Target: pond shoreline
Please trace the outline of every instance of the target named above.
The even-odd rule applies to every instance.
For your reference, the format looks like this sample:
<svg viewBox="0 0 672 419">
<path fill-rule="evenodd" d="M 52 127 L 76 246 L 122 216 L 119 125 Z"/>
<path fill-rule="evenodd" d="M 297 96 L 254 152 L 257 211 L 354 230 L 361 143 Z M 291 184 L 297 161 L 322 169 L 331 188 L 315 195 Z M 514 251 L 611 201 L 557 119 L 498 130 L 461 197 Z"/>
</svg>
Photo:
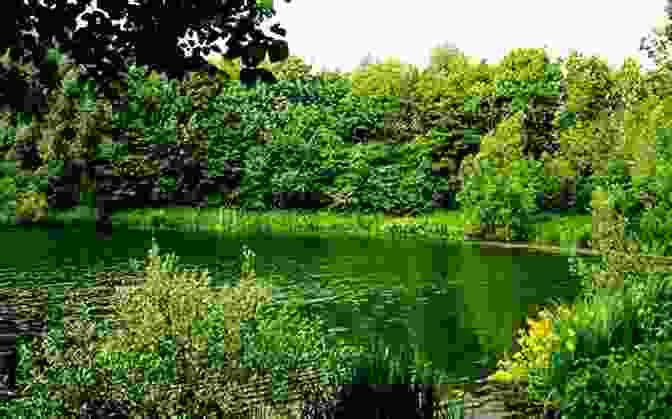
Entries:
<svg viewBox="0 0 672 419">
<path fill-rule="evenodd" d="M 248 212 L 242 215 L 239 208 L 162 207 L 119 210 L 111 215 L 113 226 L 134 230 L 138 229 L 177 230 L 216 232 L 254 231 L 258 219 L 270 220 L 268 232 L 306 234 L 359 234 L 369 236 L 374 233 L 369 226 L 357 224 L 360 217 L 381 220 L 381 229 L 376 234 L 411 238 L 415 236 L 422 238 L 437 239 L 464 244 L 507 249 L 518 249 L 531 253 L 575 256 L 599 257 L 604 255 L 594 248 L 592 242 L 575 231 L 569 236 L 577 238 L 564 244 L 553 236 L 550 240 L 545 235 L 533 241 L 510 241 L 494 239 L 488 236 L 481 237 L 467 233 L 463 222 L 454 222 L 462 216 L 460 211 L 439 210 L 428 215 L 405 217 L 393 216 L 386 214 L 369 214 L 328 212 L 306 213 L 285 211 Z M 52 217 L 47 217 L 32 224 L 67 225 L 85 223 L 95 224 L 95 208 L 79 208 L 59 211 Z M 541 213 L 535 225 L 554 227 L 568 225 L 575 229 L 579 226 L 592 227 L 586 220 L 591 215 L 559 214 Z M 662 257 L 640 253 L 639 258 L 665 264 L 664 271 L 672 265 L 672 257 Z M 320 219 L 324 216 L 339 222 L 306 224 L 305 220 Z M 11 216 L 4 215 L 0 220 L 0 224 L 17 225 Z M 174 212 L 182 213 L 180 222 L 172 221 L 168 215 Z M 195 219 L 196 213 L 206 221 L 193 225 L 186 218 Z M 430 226 L 429 232 L 416 230 L 426 224 Z M 294 218 L 301 221 L 287 225 L 286 220 Z M 446 233 L 433 232 L 431 228 L 441 229 L 445 227 Z M 190 213 L 192 217 L 186 217 L 183 213 Z M 277 218 L 282 221 L 278 224 L 274 222 Z"/>
<path fill-rule="evenodd" d="M 496 419 L 503 418 L 530 417 L 528 416 L 517 416 L 518 411 L 539 410 L 538 403 L 530 402 L 527 408 L 523 407 L 519 396 L 516 409 L 510 409 L 506 404 L 504 399 L 511 400 L 514 393 L 520 396 L 520 391 L 503 390 L 500 385 L 494 386 L 486 381 L 481 380 L 478 386 L 474 383 L 459 386 L 464 388 L 465 417 L 486 418 Z M 464 242 L 474 245 L 524 249 L 524 250 L 557 253 L 566 253 L 567 249 L 549 243 L 543 244 L 539 243 L 511 242 L 480 240 L 475 240 L 469 237 L 464 237 Z M 399 224 L 399 221 L 412 221 L 407 218 L 397 217 L 381 217 L 383 224 L 388 225 Z M 148 227 L 126 218 L 125 226 L 131 229 Z M 68 225 L 63 218 L 57 217 L 45 220 L 49 224 L 55 225 L 63 223 L 64 227 Z M 575 253 L 596 256 L 595 252 L 588 249 L 577 248 Z M 166 209 L 148 209 L 149 213 L 159 214 Z M 129 211 L 119 217 L 113 217 L 113 223 L 122 222 L 117 219 L 128 215 Z M 167 228 L 172 229 L 169 225 L 161 225 L 161 229 Z M 406 222 L 402 224 L 419 224 L 414 222 Z M 92 221 L 84 217 L 81 221 Z M 74 224 L 78 223 L 77 219 L 72 219 Z M 210 225 L 207 221 L 203 225 Z M 409 235 L 413 235 L 412 231 Z"/>
<path fill-rule="evenodd" d="M 112 215 L 113 226 L 123 226 L 131 229 L 144 228 L 149 225 L 158 229 L 179 230 L 178 225 L 168 221 L 164 214 L 174 211 L 185 213 L 207 214 L 206 221 L 197 223 L 196 229 L 210 231 L 226 231 L 231 211 L 235 211 L 235 224 L 244 225 L 243 230 L 249 224 L 244 222 L 256 219 L 283 219 L 281 224 L 272 224 L 270 229 L 284 232 L 287 228 L 284 219 L 298 216 L 303 220 L 290 226 L 290 230 L 299 233 L 307 231 L 322 233 L 331 233 L 331 227 L 349 227 L 342 230 L 343 234 L 351 234 L 350 227 L 365 233 L 366 228 L 351 220 L 368 217 L 379 220 L 381 225 L 394 227 L 399 226 L 398 232 L 405 236 L 419 235 L 431 238 L 439 238 L 440 234 L 433 231 L 417 233 L 412 227 L 428 225 L 435 228 L 447 227 L 451 232 L 450 237 L 441 237 L 446 240 L 496 247 L 520 249 L 549 253 L 566 253 L 568 249 L 561 246 L 560 240 L 508 241 L 474 235 L 465 232 L 464 225 L 446 224 L 440 221 L 443 215 L 443 210 L 418 217 L 412 216 L 408 217 L 392 216 L 385 214 L 373 214 L 318 212 L 314 214 L 308 213 L 275 211 L 242 213 L 238 208 L 226 208 L 227 214 L 224 218 L 221 213 L 213 220 L 212 214 L 223 209 L 219 208 L 196 209 L 192 207 L 165 207 L 161 208 L 132 208 L 115 211 Z M 95 223 L 95 209 L 78 207 L 74 209 L 55 211 L 55 216 L 48 216 L 34 222 L 24 220 L 20 224 L 37 225 L 43 224 L 62 225 L 85 223 Z M 575 243 L 576 255 L 601 256 L 596 251 L 592 250 L 590 240 L 578 239 Z M 322 223 L 306 225 L 305 219 L 319 219 L 326 215 L 331 218 L 337 218 L 342 222 L 336 223 Z M 555 215 L 545 214 L 546 218 L 535 224 L 541 225 L 552 219 L 571 219 L 581 217 L 570 214 Z M 5 214 L 1 223 L 12 225 L 19 225 Z M 461 216 L 461 212 L 446 212 L 455 218 Z M 186 228 L 190 223 L 180 223 Z M 313 229 L 316 224 L 319 228 Z"/>
</svg>

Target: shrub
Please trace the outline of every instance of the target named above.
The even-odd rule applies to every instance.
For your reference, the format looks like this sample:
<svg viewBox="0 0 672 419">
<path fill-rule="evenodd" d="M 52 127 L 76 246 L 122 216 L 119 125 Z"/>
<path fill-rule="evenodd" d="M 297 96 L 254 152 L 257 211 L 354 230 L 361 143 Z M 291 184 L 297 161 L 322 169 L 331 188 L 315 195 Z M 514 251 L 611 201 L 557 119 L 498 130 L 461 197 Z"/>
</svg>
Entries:
<svg viewBox="0 0 672 419">
<path fill-rule="evenodd" d="M 636 345 L 645 341 L 636 324 L 635 308 L 630 294 L 621 290 L 603 289 L 576 305 L 571 316 L 559 319 L 554 322 L 553 334 L 558 337 L 560 350 L 554 352 L 551 357 L 551 363 L 545 369 L 530 371 L 529 396 L 538 399 L 549 399 L 558 400 L 563 394 L 569 376 L 575 367 L 573 363 L 575 359 L 595 358 L 608 353 L 610 348 L 624 347 L 630 350 Z"/>
<path fill-rule="evenodd" d="M 143 410 L 155 408 L 158 402 L 164 410 L 177 409 L 194 412 L 203 406 L 219 405 L 221 409 L 233 409 L 232 401 L 238 396 L 236 384 L 250 376 L 252 371 L 271 370 L 274 383 L 280 380 L 273 388 L 275 396 L 287 388 L 288 369 L 309 368 L 319 369 L 326 384 L 344 381 L 352 359 L 363 350 L 361 345 L 351 344 L 340 341 L 333 345 L 327 340 L 325 324 L 319 318 L 297 303 L 270 305 L 271 297 L 270 288 L 255 287 L 252 252 L 245 248 L 241 279 L 238 286 L 209 291 L 207 272 L 200 274 L 174 271 L 177 259 L 173 254 L 160 259 L 156 243 L 150 253 L 146 267 L 146 283 L 122 296 L 117 314 L 128 323 L 128 333 L 119 336 L 103 337 L 96 356 L 96 363 L 107 368 L 142 368 L 150 377 L 161 374 L 170 376 L 169 381 L 194 385 L 204 379 L 208 371 L 226 371 L 222 385 L 200 386 L 199 395 L 186 390 L 172 392 L 168 395 L 158 389 L 152 389 L 150 394 L 144 393 Z M 185 338 L 186 344 L 171 361 L 177 346 L 169 339 L 177 336 Z"/>
<path fill-rule="evenodd" d="M 141 287 L 130 289 L 126 303 L 117 309 L 117 313 L 128 323 L 129 331 L 118 340 L 110 339 L 103 348 L 103 352 L 158 352 L 159 338 L 170 336 L 189 336 L 194 338 L 194 349 L 203 352 L 206 348 L 204 339 L 196 339 L 199 335 L 203 336 L 204 328 L 203 324 L 208 317 L 208 307 L 212 304 L 223 304 L 231 314 L 226 323 L 218 325 L 217 334 L 224 337 L 228 351 L 233 352 L 240 350 L 239 325 L 241 320 L 253 317 L 257 306 L 271 301 L 270 289 L 255 289 L 253 275 L 243 276 L 239 287 L 210 290 L 208 273 L 178 272 L 174 271 L 178 258 L 174 255 L 167 255 L 163 261 L 157 254 L 158 248 L 155 243 L 154 253 L 150 253 L 149 262 L 145 269 L 146 283 Z"/>
<path fill-rule="evenodd" d="M 636 176 L 633 180 L 633 191 L 630 195 L 630 204 L 625 204 L 639 219 L 639 238 L 641 239 L 643 252 L 666 256 L 670 255 L 670 237 L 672 237 L 672 226 L 669 220 L 670 208 L 672 208 L 672 183 L 669 178 L 672 173 L 672 165 L 670 161 L 672 154 L 672 129 L 659 128 L 656 134 L 656 147 L 655 176 Z"/>
<path fill-rule="evenodd" d="M 568 383 L 566 397 L 561 406 L 563 416 L 574 418 L 592 417 L 597 418 L 659 418 L 668 417 L 672 407 L 672 341 L 641 346 L 635 353 L 630 354 L 615 350 L 610 354 L 579 362 L 580 367 Z"/>
<path fill-rule="evenodd" d="M 170 381 L 194 385 L 208 375 L 208 337 L 216 337 L 223 342 L 224 355 L 228 354 L 230 359 L 240 351 L 240 331 L 241 321 L 253 318 L 258 306 L 271 301 L 270 289 L 256 287 L 253 274 L 244 274 L 238 287 L 211 290 L 208 285 L 208 273 L 175 272 L 177 259 L 176 255 L 166 255 L 162 261 L 158 254 L 158 247 L 154 243 L 145 268 L 145 285 L 130 289 L 127 295 L 123 295 L 119 306 L 115 308 L 119 317 L 129 326 L 127 332 L 121 335 L 104 337 L 96 355 L 96 362 L 107 368 L 139 368 L 151 377 L 157 374 L 168 374 Z M 145 404 L 152 403 L 182 407 L 193 412 L 200 397 L 205 397 L 220 403 L 226 403 L 227 392 L 219 393 L 211 386 L 206 394 L 199 396 L 177 393 L 166 394 L 156 390 L 149 396 L 145 394 Z M 207 322 L 210 308 L 215 304 L 221 305 L 228 310 L 220 323 Z M 184 343 L 173 360 L 169 359 L 175 354 L 175 346 L 171 340 L 178 337 Z M 155 377 L 147 381 L 156 381 Z"/>
<path fill-rule="evenodd" d="M 465 186 L 457 195 L 457 201 L 465 210 L 465 223 L 472 225 L 490 226 L 503 224 L 511 227 L 506 233 L 505 240 L 527 239 L 533 232 L 532 217 L 538 210 L 535 199 L 535 192 L 538 188 L 541 170 L 539 162 L 528 160 L 517 160 L 512 162 L 511 176 L 506 176 L 496 173 L 492 163 L 488 160 L 480 160 L 481 170 L 473 174 L 465 169 Z M 463 164 L 471 165 L 472 161 L 468 155 Z"/>
<path fill-rule="evenodd" d="M 568 390 L 573 379 L 578 376 L 589 383 L 583 402 L 576 402 L 582 407 L 575 411 L 577 415 L 567 412 L 568 417 L 581 417 L 588 412 L 590 417 L 660 417 L 656 416 L 636 416 L 632 411 L 626 410 L 619 411 L 617 406 L 604 404 L 606 397 L 591 398 L 588 394 L 594 385 L 604 387 L 607 380 L 601 379 L 596 381 L 588 376 L 596 371 L 579 373 L 582 362 L 596 368 L 600 360 L 617 350 L 628 354 L 645 351 L 642 346 L 665 341 L 669 327 L 664 314 L 657 317 L 651 314 L 659 310 L 666 311 L 665 301 L 669 292 L 661 282 L 646 277 L 654 266 L 649 262 L 635 261 L 633 257 L 637 249 L 624 241 L 623 223 L 612 208 L 608 208 L 607 196 L 602 192 L 593 195 L 594 216 L 597 225 L 594 234 L 599 250 L 607 255 L 600 263 L 602 270 L 580 269 L 583 300 L 570 318 L 556 320 L 553 332 L 559 339 L 561 350 L 552 354 L 550 368 L 544 370 L 529 370 L 530 397 L 561 400 L 565 403 L 575 399 L 575 395 Z M 607 391 L 617 395 L 618 390 L 612 389 Z M 600 414 L 610 412 L 605 416 Z"/>
<path fill-rule="evenodd" d="M 511 166 L 513 162 L 523 159 L 521 135 L 523 112 L 518 112 L 512 117 L 498 124 L 497 129 L 493 135 L 486 135 L 481 140 L 480 150 L 474 157 L 474 161 L 483 160 L 492 160 L 496 165 L 497 169 L 497 173 L 506 176 L 511 175 Z"/>
</svg>

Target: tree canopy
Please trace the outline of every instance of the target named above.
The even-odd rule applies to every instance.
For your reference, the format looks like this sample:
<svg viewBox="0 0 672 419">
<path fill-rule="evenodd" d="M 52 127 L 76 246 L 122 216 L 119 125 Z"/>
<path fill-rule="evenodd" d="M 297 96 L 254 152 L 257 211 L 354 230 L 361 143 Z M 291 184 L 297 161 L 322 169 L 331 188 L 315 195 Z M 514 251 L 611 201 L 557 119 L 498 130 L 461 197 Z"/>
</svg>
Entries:
<svg viewBox="0 0 672 419">
<path fill-rule="evenodd" d="M 97 0 L 98 9 L 84 12 L 91 0 L 75 0 L 74 5 L 66 0 L 9 0 L 3 4 L 3 12 L 0 16 L 0 52 L 9 49 L 9 57 L 13 62 L 33 66 L 31 80 L 22 80 L 15 66 L 4 62 L 0 68 L 0 110 L 34 112 L 36 107 L 44 113 L 46 105 L 46 91 L 57 88 L 57 64 L 47 51 L 56 48 L 80 67 L 81 81 L 95 80 L 96 94 L 102 93 L 105 97 L 115 98 L 110 82 L 126 79 L 129 65 L 145 66 L 169 78 L 183 79 L 190 71 L 205 71 L 212 75 L 216 70 L 201 57 L 201 53 L 221 52 L 215 41 L 227 38 L 225 58 L 232 59 L 241 57 L 247 68 L 241 68 L 241 82 L 246 83 L 269 79 L 272 75 L 267 70 L 254 68 L 268 55 L 271 62 L 283 60 L 289 56 L 288 44 L 285 40 L 273 38 L 258 28 L 264 17 L 276 15 L 268 1 L 248 0 L 136 0 L 132 3 L 128 0 Z M 187 41 L 194 53 L 187 58 L 178 39 L 186 34 L 187 29 L 198 35 L 199 45 L 193 40 Z M 276 23 L 269 28 L 272 33 L 284 37 L 287 32 Z M 76 19 L 79 15 L 88 25 L 76 29 Z M 113 25 L 112 21 L 126 17 L 125 25 Z"/>
<path fill-rule="evenodd" d="M 647 53 L 648 57 L 652 59 L 656 65 L 667 65 L 672 64 L 672 0 L 667 0 L 665 8 L 665 15 L 659 20 L 659 24 L 653 29 L 654 37 L 642 37 L 640 40 L 640 46 L 639 50 Z"/>
</svg>

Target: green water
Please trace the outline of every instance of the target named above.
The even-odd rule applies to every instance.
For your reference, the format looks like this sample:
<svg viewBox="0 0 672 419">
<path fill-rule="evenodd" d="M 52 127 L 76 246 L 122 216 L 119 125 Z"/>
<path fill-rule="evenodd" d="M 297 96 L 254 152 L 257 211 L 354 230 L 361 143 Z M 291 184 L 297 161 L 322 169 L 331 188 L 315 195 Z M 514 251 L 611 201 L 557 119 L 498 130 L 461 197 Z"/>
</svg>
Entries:
<svg viewBox="0 0 672 419">
<path fill-rule="evenodd" d="M 522 326 L 524 318 L 552 296 L 570 302 L 578 292 L 577 284 L 568 278 L 567 256 L 530 254 L 518 249 L 489 248 L 439 240 L 419 239 L 395 239 L 282 235 L 260 232 L 243 235 L 198 232 L 190 233 L 163 230 L 153 232 L 162 252 L 175 252 L 186 269 L 211 272 L 212 285 L 235 284 L 240 275 L 241 249 L 243 243 L 255 252 L 257 276 L 270 279 L 274 290 L 273 299 L 285 301 L 289 291 L 302 293 L 310 307 L 323 315 L 334 334 L 346 337 L 370 337 L 375 334 L 394 347 L 414 345 L 446 376 L 480 378 L 497 365 L 495 355 L 512 349 L 513 331 Z M 109 240 L 98 240 L 95 227 L 19 226 L 2 225 L 0 229 L 0 239 L 3 244 L 0 254 L 0 287 L 79 287 L 92 286 L 96 271 L 133 271 L 128 259 L 143 260 L 152 244 L 151 231 L 116 229 Z"/>
</svg>

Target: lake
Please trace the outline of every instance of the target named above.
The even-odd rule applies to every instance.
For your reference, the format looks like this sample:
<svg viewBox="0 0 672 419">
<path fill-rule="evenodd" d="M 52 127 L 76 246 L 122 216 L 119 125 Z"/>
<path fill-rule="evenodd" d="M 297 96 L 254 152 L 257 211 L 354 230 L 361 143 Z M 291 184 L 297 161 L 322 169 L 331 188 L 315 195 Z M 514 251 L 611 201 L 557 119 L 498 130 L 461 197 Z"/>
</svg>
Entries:
<svg viewBox="0 0 672 419">
<path fill-rule="evenodd" d="M 271 279 L 275 299 L 282 302 L 290 291 L 304 293 L 306 300 L 347 295 L 351 300 L 335 298 L 311 304 L 311 308 L 323 315 L 334 334 L 345 337 L 369 337 L 375 334 L 392 346 L 414 344 L 447 377 L 482 378 L 496 367 L 496 355 L 512 349 L 514 331 L 523 325 L 525 316 L 533 314 L 552 296 L 569 302 L 578 294 L 578 283 L 568 278 L 567 256 L 531 253 L 523 249 L 507 249 L 421 238 L 405 239 L 319 236 L 315 233 L 280 234 L 265 232 L 238 234 L 156 230 L 154 234 L 162 253 L 175 252 L 188 270 L 209 270 L 213 285 L 236 284 L 240 274 L 241 248 L 243 243 L 256 253 L 256 276 Z M 132 271 L 129 259 L 143 260 L 152 244 L 151 231 L 116 227 L 110 240 L 98 240 L 94 226 L 19 226 L 1 225 L 0 233 L 3 250 L 0 254 L 0 287 L 85 286 L 93 283 L 96 271 Z"/>
</svg>

